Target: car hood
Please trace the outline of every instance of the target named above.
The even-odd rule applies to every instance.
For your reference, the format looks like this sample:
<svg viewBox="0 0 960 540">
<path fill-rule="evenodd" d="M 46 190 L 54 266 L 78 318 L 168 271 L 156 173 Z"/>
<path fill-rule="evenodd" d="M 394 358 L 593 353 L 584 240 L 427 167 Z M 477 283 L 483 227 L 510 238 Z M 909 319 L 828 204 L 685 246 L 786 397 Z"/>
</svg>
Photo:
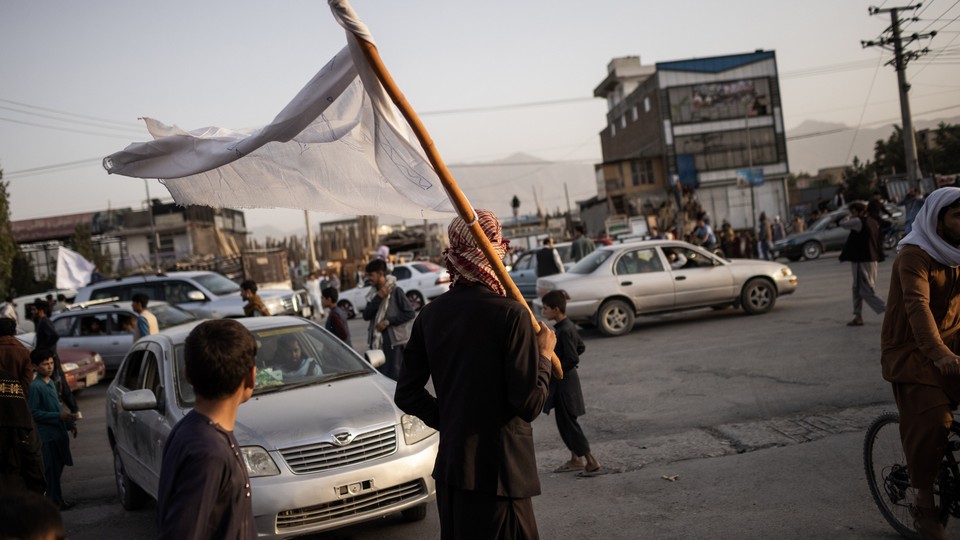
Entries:
<svg viewBox="0 0 960 540">
<path fill-rule="evenodd" d="M 322 441 L 333 441 L 332 434 L 347 431 L 355 434 L 386 425 L 399 423 L 399 412 L 392 403 L 393 383 L 380 375 L 374 374 L 284 391 L 256 396 L 240 406 L 234 434 L 242 445 L 256 445 L 272 450 Z"/>
</svg>

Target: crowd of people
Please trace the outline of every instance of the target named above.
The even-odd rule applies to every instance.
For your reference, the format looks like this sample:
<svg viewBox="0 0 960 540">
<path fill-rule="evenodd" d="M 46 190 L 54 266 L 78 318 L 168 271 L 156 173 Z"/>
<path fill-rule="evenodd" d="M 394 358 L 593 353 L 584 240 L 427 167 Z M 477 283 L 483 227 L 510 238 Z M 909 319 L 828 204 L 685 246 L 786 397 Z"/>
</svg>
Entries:
<svg viewBox="0 0 960 540">
<path fill-rule="evenodd" d="M 368 322 L 367 346 L 382 350 L 387 361 L 378 370 L 397 382 L 394 399 L 398 407 L 439 431 L 440 443 L 434 470 L 441 538 L 538 538 L 532 498 L 541 492 L 530 423 L 542 413 L 553 414 L 562 440 L 571 456 L 553 470 L 591 477 L 608 472 L 595 457 L 579 420 L 587 410 L 577 371 L 586 345 L 566 315 L 566 293 L 558 289 L 542 296 L 545 321 L 535 321 L 525 304 L 510 298 L 464 219 L 457 217 L 448 228 L 449 246 L 442 258 L 453 282 L 449 291 L 415 312 L 382 258 L 373 258 L 363 270 L 370 287 L 362 318 Z M 937 189 L 908 212 L 909 231 L 899 244 L 886 301 L 874 291 L 878 264 L 882 259 L 880 201 L 847 201 L 841 191 L 836 198 L 850 213 L 839 225 L 851 232 L 839 258 L 852 265 L 854 318 L 848 326 L 864 326 L 862 304 L 884 315 L 881 336 L 882 377 L 891 383 L 901 419 L 901 436 L 912 485 L 917 491 L 910 511 L 922 538 L 945 538 L 932 491 L 954 409 L 960 402 L 960 339 L 960 187 Z M 192 330 L 185 346 L 185 371 L 196 392 L 196 407 L 176 425 L 165 445 L 157 506 L 158 531 L 161 539 L 192 536 L 252 538 L 255 534 L 248 473 L 235 449 L 240 446 L 233 433 L 239 407 L 252 396 L 256 372 L 256 341 L 237 320 L 205 321 Z M 15 339 L 16 320 L 0 316 L 0 396 L 4 454 L 18 453 L 3 463 L 19 463 L 17 469 L 1 469 L 0 498 L 16 490 L 45 494 L 49 505 L 64 511 L 72 505 L 61 492 L 59 479 L 65 466 L 73 464 L 68 440 L 81 416 L 65 387 L 55 348 L 58 337 L 47 316 L 53 307 L 43 300 L 35 302 L 36 346 L 31 352 Z M 760 215 L 755 240 L 748 230 L 738 235 L 724 222 L 716 233 L 704 213 L 690 232 L 694 241 L 704 247 L 766 258 L 774 242 L 802 224 Z M 324 309 L 325 327 L 350 345 L 346 314 L 337 306 L 338 288 L 328 280 L 314 292 Z M 476 209 L 476 219 L 493 250 L 502 257 L 508 250 L 500 222 L 492 212 Z M 137 337 L 157 333 L 156 320 L 148 311 L 149 297 L 133 296 Z M 285 370 L 311 370 L 295 339 L 280 343 Z M 252 280 L 241 284 L 248 317 L 269 315 Z M 536 262 L 543 275 L 564 271 L 549 238 Z M 575 258 L 585 257 L 594 247 L 581 228 L 575 236 Z M 559 357 L 563 378 L 552 371 L 552 355 Z"/>
</svg>

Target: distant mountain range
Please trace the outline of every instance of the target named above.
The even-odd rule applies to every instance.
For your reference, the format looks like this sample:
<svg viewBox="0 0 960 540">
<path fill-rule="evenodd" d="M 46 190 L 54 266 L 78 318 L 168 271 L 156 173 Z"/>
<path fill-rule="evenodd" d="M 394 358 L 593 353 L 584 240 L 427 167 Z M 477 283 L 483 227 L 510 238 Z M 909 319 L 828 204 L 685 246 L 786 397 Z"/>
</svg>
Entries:
<svg viewBox="0 0 960 540">
<path fill-rule="evenodd" d="M 459 185 L 474 207 L 490 209 L 503 219 L 508 219 L 513 214 L 509 203 L 515 194 L 521 201 L 520 214 L 536 214 L 538 207 L 545 213 L 567 210 L 567 195 L 572 208 L 580 201 L 597 195 L 594 162 L 551 162 L 519 152 L 506 158 L 487 162 L 448 164 Z M 786 132 L 789 166 L 792 173 L 804 172 L 814 175 L 819 169 L 850 164 L 855 156 L 862 161 L 873 160 L 875 141 L 887 139 L 893 131 L 893 124 L 859 130 L 843 124 L 817 121 L 807 121 Z M 268 225 L 256 227 L 252 231 L 255 238 L 262 239 L 266 237 L 281 238 L 291 234 L 304 234 L 300 227 L 285 231 L 279 227 Z M 960 116 L 946 119 L 915 121 L 915 129 L 936 128 L 939 123 L 960 124 Z M 382 223 L 395 223 L 400 221 L 385 218 Z"/>
<path fill-rule="evenodd" d="M 818 169 L 850 164 L 855 156 L 862 161 L 874 161 L 874 146 L 877 140 L 886 140 L 894 130 L 893 123 L 875 128 L 862 128 L 858 133 L 853 127 L 842 124 L 817 121 L 807 121 L 786 132 L 789 165 L 790 171 L 796 174 L 804 172 L 814 175 Z M 914 130 L 934 129 L 942 122 L 955 125 L 960 123 L 960 116 L 956 117 L 932 120 L 915 120 Z"/>
</svg>

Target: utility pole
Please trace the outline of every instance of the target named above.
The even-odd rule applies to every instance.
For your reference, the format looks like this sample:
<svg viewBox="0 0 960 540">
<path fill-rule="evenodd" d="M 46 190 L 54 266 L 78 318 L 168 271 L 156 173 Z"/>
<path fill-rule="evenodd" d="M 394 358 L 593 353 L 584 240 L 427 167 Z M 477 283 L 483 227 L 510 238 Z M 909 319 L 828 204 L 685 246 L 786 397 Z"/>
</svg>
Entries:
<svg viewBox="0 0 960 540">
<path fill-rule="evenodd" d="M 907 63 L 929 52 L 928 47 L 917 51 L 904 51 L 904 41 L 908 44 L 923 38 L 931 38 L 936 35 L 936 31 L 923 34 L 914 33 L 904 37 L 901 33 L 899 13 L 906 10 L 916 10 L 923 5 L 919 3 L 915 5 L 882 9 L 874 7 L 869 7 L 869 14 L 874 15 L 890 12 L 891 18 L 891 26 L 884 31 L 892 33 L 892 37 L 883 36 L 875 40 L 861 42 L 862 47 L 878 46 L 894 52 L 894 59 L 886 64 L 893 65 L 897 73 L 902 123 L 902 131 L 905 153 L 905 166 L 909 183 L 917 188 L 919 192 L 923 192 L 922 176 L 919 165 L 908 95 L 910 86 L 906 79 L 906 69 Z"/>
</svg>

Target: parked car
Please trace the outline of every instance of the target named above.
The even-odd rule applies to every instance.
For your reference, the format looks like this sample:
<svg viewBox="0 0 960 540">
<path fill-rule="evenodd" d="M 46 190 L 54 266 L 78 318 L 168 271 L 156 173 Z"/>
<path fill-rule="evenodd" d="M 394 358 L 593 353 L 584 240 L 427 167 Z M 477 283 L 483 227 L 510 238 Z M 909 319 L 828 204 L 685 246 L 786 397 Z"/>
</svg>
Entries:
<svg viewBox="0 0 960 540">
<path fill-rule="evenodd" d="M 30 311 L 30 306 L 38 299 L 43 299 L 49 294 L 56 298 L 59 294 L 63 294 L 69 303 L 73 301 L 78 291 L 71 289 L 51 289 L 44 292 L 21 296 L 14 298 L 15 309 L 17 317 L 19 330 L 24 333 L 32 332 L 36 329 L 32 320 L 28 318 Z"/>
<path fill-rule="evenodd" d="M 529 302 L 537 298 L 537 264 L 536 255 L 543 247 L 523 252 L 514 262 L 509 272 L 510 277 L 517 286 L 524 298 Z M 565 270 L 572 268 L 575 262 L 572 257 L 571 250 L 572 242 L 562 242 L 554 245 L 564 265 Z"/>
<path fill-rule="evenodd" d="M 144 293 L 152 300 L 166 301 L 193 313 L 199 318 L 244 317 L 243 305 L 247 302 L 241 298 L 239 285 L 219 273 L 205 271 L 185 271 L 154 275 L 143 275 L 103 281 L 81 288 L 77 293 L 75 302 L 86 302 L 91 300 L 114 299 L 128 302 L 134 294 Z M 310 305 L 309 294 L 304 290 L 260 288 L 258 293 L 272 315 L 301 315 Z"/>
<path fill-rule="evenodd" d="M 785 257 L 791 261 L 799 261 L 802 257 L 811 260 L 819 258 L 822 253 L 829 251 L 841 250 L 849 235 L 849 230 L 839 226 L 839 222 L 850 214 L 847 208 L 841 208 L 823 216 L 802 232 L 790 234 L 785 238 L 774 243 L 773 250 L 775 257 Z M 903 230 L 905 217 L 902 209 L 894 204 L 886 203 L 885 208 L 891 214 L 881 216 L 891 221 L 893 226 L 899 230 Z"/>
<path fill-rule="evenodd" d="M 253 333 L 259 345 L 256 360 L 258 371 L 253 398 L 240 406 L 235 431 L 252 484 L 252 502 L 258 538 L 277 538 L 308 534 L 375 519 L 398 511 L 409 522 L 425 518 L 426 504 L 436 496 L 432 474 L 440 436 L 414 416 L 404 414 L 393 403 L 395 383 L 373 369 L 385 361 L 381 350 L 368 351 L 366 360 L 320 326 L 301 318 L 281 316 L 238 319 Z M 121 505 L 132 511 L 146 502 L 147 496 L 156 498 L 164 444 L 172 428 L 194 405 L 194 390 L 185 378 L 184 340 L 197 323 L 171 328 L 139 340 L 126 357 L 106 396 L 106 430 L 114 457 L 114 470 Z M 285 375 L 276 361 L 280 339 L 296 338 L 305 358 L 315 359 L 321 375 L 295 376 Z"/>
<path fill-rule="evenodd" d="M 614 337 L 632 330 L 636 316 L 707 307 L 741 307 L 748 315 L 770 312 L 779 296 L 794 293 L 799 281 L 788 266 L 773 262 L 742 259 L 727 260 L 685 242 L 665 240 L 651 240 L 601 247 L 580 261 L 567 272 L 537 279 L 538 297 L 551 290 L 562 289 L 569 295 L 566 315 L 575 323 L 598 327 L 603 334 Z M 533 303 L 535 312 L 542 314 L 542 301 L 538 298 Z"/>
<path fill-rule="evenodd" d="M 417 262 L 397 264 L 393 266 L 391 274 L 397 278 L 397 284 L 405 293 L 409 302 L 418 311 L 429 301 L 439 296 L 448 290 L 450 286 L 450 276 L 446 269 L 427 261 L 417 261 Z M 363 311 L 367 303 L 366 296 L 370 289 L 370 284 L 365 282 L 357 287 L 340 292 L 338 300 L 338 306 L 344 309 L 351 319 Z"/>
<path fill-rule="evenodd" d="M 102 358 L 110 375 L 116 372 L 133 343 L 133 326 L 138 316 L 128 304 L 101 303 L 92 305 L 76 304 L 69 309 L 55 314 L 50 318 L 60 338 L 58 342 L 58 349 L 87 349 L 96 351 Z M 150 302 L 147 308 L 157 319 L 160 330 L 197 320 L 196 315 L 164 302 Z"/>
<path fill-rule="evenodd" d="M 106 367 L 100 355 L 94 351 L 85 349 L 58 347 L 57 354 L 60 359 L 66 381 L 72 392 L 78 394 L 85 389 L 97 384 L 105 378 L 106 372 Z M 35 334 L 31 332 L 15 336 L 28 348 L 33 349 L 35 341 Z"/>
</svg>

